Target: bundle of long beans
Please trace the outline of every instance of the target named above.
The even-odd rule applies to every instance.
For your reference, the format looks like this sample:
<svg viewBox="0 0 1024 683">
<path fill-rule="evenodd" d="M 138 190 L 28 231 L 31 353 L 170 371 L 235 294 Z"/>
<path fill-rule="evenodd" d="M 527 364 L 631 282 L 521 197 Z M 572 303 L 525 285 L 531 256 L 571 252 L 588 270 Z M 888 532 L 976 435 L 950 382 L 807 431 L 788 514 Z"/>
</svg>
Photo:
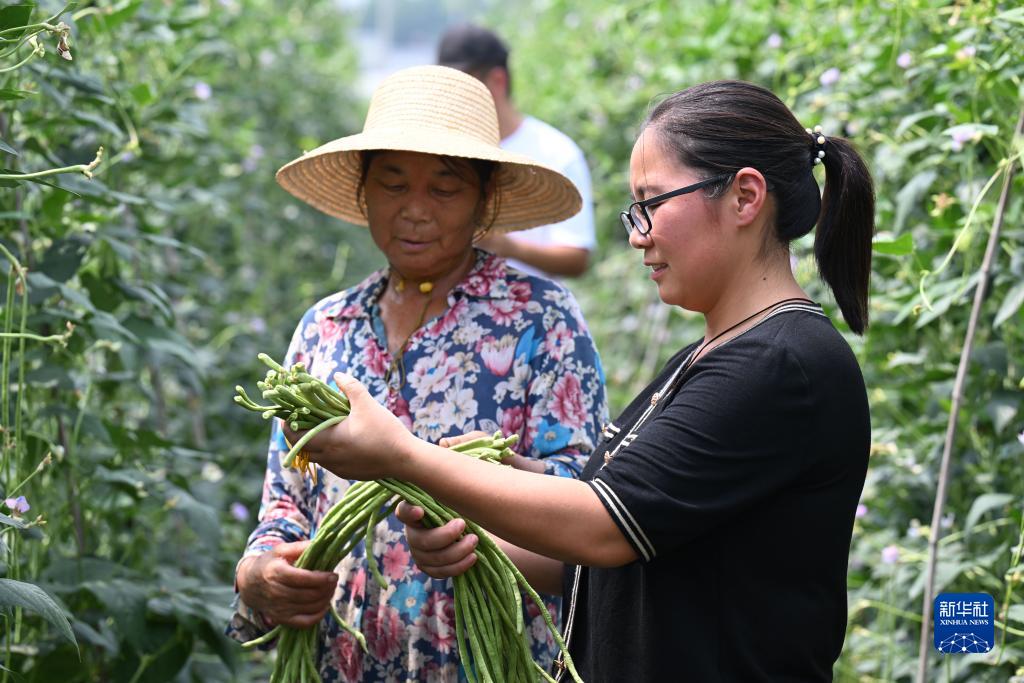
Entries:
<svg viewBox="0 0 1024 683">
<path fill-rule="evenodd" d="M 532 658 L 526 638 L 520 588 L 536 603 L 554 639 L 563 652 L 566 669 L 576 683 L 582 683 L 543 601 L 507 556 L 479 526 L 464 517 L 468 532 L 478 535 L 477 561 L 468 571 L 454 579 L 456 639 L 465 673 L 469 682 L 554 680 Z M 331 571 L 363 540 L 370 572 L 382 589 L 388 588 L 372 550 L 375 526 L 393 512 L 401 499 L 425 509 L 425 524 L 438 527 L 459 516 L 416 486 L 392 478 L 359 482 L 349 487 L 342 499 L 327 512 L 311 542 L 294 566 L 312 570 Z M 287 370 L 262 353 L 258 358 L 270 368 L 264 381 L 257 383 L 269 405 L 261 405 L 250 399 L 242 387 L 236 387 L 235 401 L 245 408 L 287 421 L 293 430 L 309 430 L 290 449 L 282 464 L 308 470 L 310 465 L 301 448 L 320 431 L 340 422 L 350 413 L 347 397 L 306 372 L 301 363 Z M 277 639 L 278 653 L 270 683 L 321 682 L 316 663 L 318 628 L 298 629 L 278 625 L 265 635 L 243 645 L 250 648 Z M 518 439 L 515 435 L 503 439 L 500 432 L 452 447 L 457 452 L 500 465 Z M 332 602 L 331 611 L 337 622 L 367 650 L 363 633 L 341 619 Z M 315 466 L 309 472 L 315 478 Z"/>
</svg>

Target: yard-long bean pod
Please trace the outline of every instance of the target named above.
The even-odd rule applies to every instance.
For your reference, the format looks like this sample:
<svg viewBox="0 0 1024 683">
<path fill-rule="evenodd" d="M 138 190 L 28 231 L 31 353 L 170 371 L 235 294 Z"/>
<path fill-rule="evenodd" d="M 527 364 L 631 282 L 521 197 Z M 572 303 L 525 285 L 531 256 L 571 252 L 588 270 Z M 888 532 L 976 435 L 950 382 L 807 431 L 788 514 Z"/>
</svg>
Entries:
<svg viewBox="0 0 1024 683">
<path fill-rule="evenodd" d="M 563 654 L 566 669 L 575 683 L 582 683 L 544 603 L 507 556 L 480 526 L 466 519 L 466 533 L 475 533 L 480 539 L 476 549 L 477 561 L 468 571 L 453 580 L 457 646 L 466 676 L 472 682 L 554 680 L 533 661 L 526 637 L 521 590 L 534 601 Z M 418 487 L 392 478 L 353 483 L 322 519 L 310 543 L 294 565 L 309 570 L 331 571 L 362 542 L 371 574 L 383 590 L 388 587 L 373 553 L 376 526 L 403 500 L 424 509 L 424 524 L 438 527 L 459 516 Z M 286 369 L 262 353 L 258 358 L 271 369 L 257 385 L 266 404 L 253 400 L 242 387 L 236 387 L 235 403 L 266 418 L 278 417 L 303 434 L 282 459 L 282 464 L 305 470 L 310 464 L 301 449 L 319 432 L 344 420 L 351 411 L 347 397 L 307 372 L 301 363 Z M 321 683 L 316 660 L 319 627 L 299 629 L 277 625 L 263 636 L 243 644 L 248 648 L 277 641 L 278 654 L 270 683 Z M 455 445 L 451 450 L 498 465 L 513 454 L 517 436 L 504 437 L 499 433 Z M 366 641 L 359 629 L 343 620 L 332 600 L 331 617 L 367 651 Z M 315 479 L 316 467 L 310 473 Z"/>
</svg>

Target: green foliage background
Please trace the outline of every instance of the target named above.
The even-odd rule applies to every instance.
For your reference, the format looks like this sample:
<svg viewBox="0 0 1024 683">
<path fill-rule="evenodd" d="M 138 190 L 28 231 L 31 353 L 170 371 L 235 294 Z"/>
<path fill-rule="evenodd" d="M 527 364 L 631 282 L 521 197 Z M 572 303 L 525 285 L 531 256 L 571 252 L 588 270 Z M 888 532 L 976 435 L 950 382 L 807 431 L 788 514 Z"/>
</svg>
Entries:
<svg viewBox="0 0 1024 683">
<path fill-rule="evenodd" d="M 73 62 L 57 56 L 58 35 L 34 26 L 62 9 L 50 2 L 0 5 L 0 243 L 7 253 L 0 278 L 0 426 L 0 498 L 24 495 L 32 507 L 25 515 L 0 515 L 0 664 L 28 681 L 249 681 L 264 675 L 260 655 L 243 655 L 220 635 L 230 602 L 232 568 L 254 519 L 262 474 L 266 426 L 233 407 L 232 387 L 252 380 L 258 350 L 280 355 L 295 322 L 311 301 L 357 281 L 382 262 L 362 232 L 308 210 L 276 187 L 272 171 L 304 149 L 359 129 L 365 104 L 351 91 L 357 72 L 345 15 L 330 2 L 253 0 L 185 3 L 123 0 L 82 4 L 51 22 L 67 21 Z M 877 180 L 878 208 L 871 327 L 865 338 L 851 337 L 870 385 L 875 447 L 851 556 L 849 633 L 836 680 L 910 680 L 915 669 L 927 538 L 954 376 L 1004 166 L 1023 151 L 1011 133 L 1024 101 L 1024 8 L 998 2 L 674 2 L 534 0 L 492 11 L 493 22 L 513 46 L 514 92 L 521 107 L 571 134 L 588 154 L 594 176 L 600 247 L 590 274 L 573 284 L 604 358 L 614 410 L 621 407 L 675 349 L 701 335 L 699 318 L 661 306 L 615 216 L 627 201 L 626 169 L 633 138 L 651 101 L 693 82 L 739 77 L 772 87 L 805 123 L 848 136 L 861 148 Z M 931 659 L 934 680 L 1005 681 L 1024 665 L 1024 606 L 1021 602 L 1024 481 L 1021 400 L 1024 387 L 1024 175 L 1016 175 L 968 377 L 941 544 L 937 591 L 990 592 L 998 605 L 997 645 L 993 653 Z M 830 303 L 815 279 L 808 244 L 797 244 L 798 273 L 817 299 Z M 91 180 L 74 171 L 29 179 L 15 176 L 91 162 L 101 144 L 105 153 Z M 39 30 L 40 56 L 26 39 Z"/>
</svg>

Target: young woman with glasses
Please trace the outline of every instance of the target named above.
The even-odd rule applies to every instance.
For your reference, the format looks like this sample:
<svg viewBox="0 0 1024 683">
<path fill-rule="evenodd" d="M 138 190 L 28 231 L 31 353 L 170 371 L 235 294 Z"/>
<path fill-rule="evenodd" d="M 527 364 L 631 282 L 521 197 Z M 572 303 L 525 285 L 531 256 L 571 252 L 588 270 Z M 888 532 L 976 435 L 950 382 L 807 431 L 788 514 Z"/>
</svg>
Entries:
<svg viewBox="0 0 1024 683">
<path fill-rule="evenodd" d="M 870 428 L 865 386 L 854 354 L 819 306 L 810 300 L 792 276 L 788 244 L 816 227 L 814 254 L 848 327 L 859 335 L 866 326 L 873 218 L 873 184 L 863 161 L 848 141 L 804 129 L 777 96 L 751 83 L 724 81 L 698 85 L 671 96 L 652 110 L 633 149 L 629 179 L 635 202 L 622 216 L 632 246 L 640 251 L 664 303 L 704 314 L 705 337 L 681 349 L 652 383 L 607 427 L 580 480 L 547 477 L 473 461 L 413 437 L 352 378 L 339 374 L 338 385 L 352 398 L 352 417 L 312 442 L 311 457 L 341 476 L 363 479 L 394 477 L 413 482 L 492 532 L 537 588 L 564 593 L 565 636 L 576 667 L 585 681 L 830 681 L 846 630 L 846 571 L 852 527 L 867 468 Z M 418 566 L 435 577 L 456 576 L 473 564 L 476 539 L 459 519 L 435 530 L 422 527 L 420 509 L 406 506 L 399 510 Z M 824 166 L 824 196 L 812 170 Z"/>
</svg>

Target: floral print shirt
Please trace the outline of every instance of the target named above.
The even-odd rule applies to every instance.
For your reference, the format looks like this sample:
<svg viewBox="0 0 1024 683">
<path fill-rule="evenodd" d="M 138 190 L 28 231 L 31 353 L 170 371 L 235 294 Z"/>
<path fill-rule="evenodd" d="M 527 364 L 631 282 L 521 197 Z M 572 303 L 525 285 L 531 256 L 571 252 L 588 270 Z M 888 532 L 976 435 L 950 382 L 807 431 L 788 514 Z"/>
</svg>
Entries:
<svg viewBox="0 0 1024 683">
<path fill-rule="evenodd" d="M 559 284 L 507 268 L 504 259 L 477 250 L 474 268 L 448 295 L 446 311 L 414 331 L 398 364 L 389 354 L 377 303 L 387 282 L 386 270 L 377 272 L 358 285 L 322 300 L 306 312 L 294 335 L 284 365 L 303 361 L 311 373 L 333 385 L 333 372 L 344 371 L 356 377 L 417 436 L 430 442 L 476 430 L 520 435 L 517 452 L 543 461 L 547 474 L 578 477 L 607 417 L 603 374 L 596 350 L 573 295 Z M 369 576 L 362 543 L 334 569 L 340 578 L 334 601 L 340 616 L 365 634 L 368 653 L 328 615 L 321 625 L 320 670 L 324 683 L 343 681 L 465 681 L 459 666 L 451 580 L 432 579 L 414 566 L 401 524 L 392 516 L 378 525 L 372 550 L 390 587 L 383 591 Z M 279 464 L 287 448 L 276 420 L 273 427 L 258 525 L 250 536 L 244 555 L 261 554 L 279 543 L 309 539 L 328 510 L 341 498 L 350 483 L 318 467 L 317 483 Z M 535 660 L 548 669 L 556 650 L 538 608 L 526 600 L 526 625 Z M 241 601 L 227 633 L 243 642 L 266 631 Z M 549 598 L 547 607 L 558 624 L 558 599 Z"/>
</svg>

